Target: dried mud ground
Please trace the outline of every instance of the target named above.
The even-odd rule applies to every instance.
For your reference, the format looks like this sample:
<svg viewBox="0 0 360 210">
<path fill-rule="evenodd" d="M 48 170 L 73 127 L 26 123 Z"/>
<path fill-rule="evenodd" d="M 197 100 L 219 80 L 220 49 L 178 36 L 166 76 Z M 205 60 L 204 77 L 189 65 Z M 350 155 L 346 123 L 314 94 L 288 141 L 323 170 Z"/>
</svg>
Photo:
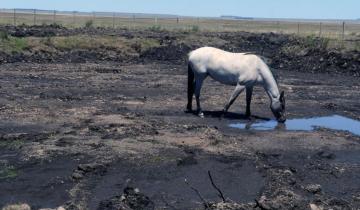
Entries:
<svg viewBox="0 0 360 210">
<path fill-rule="evenodd" d="M 243 115 L 245 100 L 243 94 L 232 107 L 231 113 L 220 119 L 220 111 L 231 93 L 232 88 L 207 79 L 202 92 L 202 103 L 206 118 L 201 119 L 192 114 L 185 113 L 187 72 L 186 65 L 175 65 L 158 63 L 130 65 L 108 62 L 99 63 L 57 64 L 13 63 L 0 65 L 0 134 L 0 206 L 11 204 L 26 203 L 34 209 L 63 207 L 69 209 L 199 209 L 205 208 L 224 209 L 360 209 L 360 138 L 349 133 L 323 129 L 311 132 L 299 131 L 287 131 L 280 128 L 274 131 L 253 131 L 228 128 L 230 122 L 247 122 Z M 282 90 L 286 92 L 288 118 L 308 117 L 338 114 L 360 120 L 360 89 L 358 77 L 326 74 L 314 74 L 282 70 L 276 72 Z M 267 97 L 262 88 L 255 88 L 251 114 L 259 117 L 272 118 Z M 222 203 L 208 176 L 210 170 L 216 185 L 221 189 L 229 204 Z M 204 203 L 191 187 L 197 189 L 208 204 Z"/>
</svg>

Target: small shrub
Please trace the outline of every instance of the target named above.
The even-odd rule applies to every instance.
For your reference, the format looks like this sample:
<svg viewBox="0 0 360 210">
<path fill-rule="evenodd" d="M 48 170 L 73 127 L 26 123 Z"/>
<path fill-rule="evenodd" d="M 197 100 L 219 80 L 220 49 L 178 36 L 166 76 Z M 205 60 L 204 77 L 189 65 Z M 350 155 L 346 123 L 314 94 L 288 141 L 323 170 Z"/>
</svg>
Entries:
<svg viewBox="0 0 360 210">
<path fill-rule="evenodd" d="M 313 48 L 317 48 L 326 49 L 329 45 L 330 39 L 328 38 L 322 37 L 318 37 L 314 35 L 308 35 L 310 36 L 306 36 L 304 40 L 304 44 L 306 47 Z"/>
<path fill-rule="evenodd" d="M 3 40 L 8 40 L 9 38 L 9 36 L 7 32 L 5 31 L 0 31 L 0 39 Z"/>
<path fill-rule="evenodd" d="M 87 22 L 86 20 L 85 27 L 87 28 L 91 28 L 95 25 L 94 24 L 93 20 L 88 20 Z"/>
<path fill-rule="evenodd" d="M 161 29 L 162 29 L 160 25 L 154 25 L 150 27 L 149 30 L 154 31 L 161 31 Z"/>
<path fill-rule="evenodd" d="M 53 28 L 62 28 L 63 26 L 59 23 L 55 22 L 49 25 L 50 26 Z"/>
<path fill-rule="evenodd" d="M 198 25 L 194 25 L 191 27 L 191 31 L 194 32 L 198 32 L 200 29 Z"/>
<path fill-rule="evenodd" d="M 18 176 L 18 172 L 16 170 L 13 166 L 9 166 L 5 165 L 6 166 L 2 166 L 0 170 L 0 180 L 3 179 L 14 178 Z"/>
</svg>

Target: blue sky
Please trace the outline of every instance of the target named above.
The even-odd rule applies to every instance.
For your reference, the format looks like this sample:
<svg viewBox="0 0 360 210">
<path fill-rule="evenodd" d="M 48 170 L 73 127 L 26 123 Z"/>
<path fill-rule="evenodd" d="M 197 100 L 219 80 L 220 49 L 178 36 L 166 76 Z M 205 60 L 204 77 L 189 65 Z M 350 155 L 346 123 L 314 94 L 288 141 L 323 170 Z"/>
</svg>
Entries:
<svg viewBox="0 0 360 210">
<path fill-rule="evenodd" d="M 232 15 L 248 17 L 283 18 L 296 18 L 319 19 L 355 19 L 360 18 L 360 0 L 268 0 L 0 0 L 0 8 L 26 8 L 49 9 L 76 11 L 98 11 L 121 12 L 171 14 L 193 16 L 212 16 L 216 17 L 222 15 Z"/>
</svg>

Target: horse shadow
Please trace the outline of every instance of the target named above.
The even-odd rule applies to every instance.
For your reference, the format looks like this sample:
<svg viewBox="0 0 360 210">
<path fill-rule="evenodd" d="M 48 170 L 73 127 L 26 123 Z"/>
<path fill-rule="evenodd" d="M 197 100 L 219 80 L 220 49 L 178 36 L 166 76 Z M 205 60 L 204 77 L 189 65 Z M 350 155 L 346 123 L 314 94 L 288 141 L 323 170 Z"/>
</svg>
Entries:
<svg viewBox="0 0 360 210">
<path fill-rule="evenodd" d="M 224 112 L 222 111 L 203 111 L 205 117 L 216 118 L 232 120 L 247 120 L 252 121 L 259 120 L 268 121 L 272 119 L 264 117 L 263 117 L 255 115 L 247 116 L 244 114 L 240 113 L 228 112 L 224 114 Z"/>
</svg>

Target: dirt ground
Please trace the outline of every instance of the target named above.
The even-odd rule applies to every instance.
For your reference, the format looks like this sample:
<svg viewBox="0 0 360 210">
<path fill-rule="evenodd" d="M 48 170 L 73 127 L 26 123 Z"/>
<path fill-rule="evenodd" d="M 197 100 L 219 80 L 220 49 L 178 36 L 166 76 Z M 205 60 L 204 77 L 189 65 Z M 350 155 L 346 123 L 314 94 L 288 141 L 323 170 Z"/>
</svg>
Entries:
<svg viewBox="0 0 360 210">
<path fill-rule="evenodd" d="M 2 63 L 0 69 L 0 207 L 12 204 L 26 203 L 34 209 L 63 207 L 69 209 L 290 209 L 360 209 L 360 137 L 350 133 L 323 129 L 312 131 L 289 131 L 279 128 L 274 131 L 255 131 L 230 128 L 229 123 L 249 121 L 244 117 L 245 95 L 241 95 L 225 118 L 220 119 L 220 113 L 233 88 L 207 79 L 202 90 L 202 105 L 205 112 L 204 120 L 184 111 L 186 101 L 187 67 L 183 62 L 169 62 L 154 58 L 137 63 L 104 61 L 90 62 L 49 62 L 45 63 L 27 62 Z M 337 114 L 360 120 L 360 90 L 359 77 L 347 74 L 302 71 L 298 68 L 289 69 L 281 68 L 274 70 L 281 90 L 286 92 L 288 118 L 323 116 Z M 254 90 L 252 109 L 253 118 L 273 118 L 269 106 L 269 101 L 263 89 L 259 87 Z M 222 202 L 208 175 L 209 170 L 214 182 L 224 195 L 226 202 Z"/>
</svg>

